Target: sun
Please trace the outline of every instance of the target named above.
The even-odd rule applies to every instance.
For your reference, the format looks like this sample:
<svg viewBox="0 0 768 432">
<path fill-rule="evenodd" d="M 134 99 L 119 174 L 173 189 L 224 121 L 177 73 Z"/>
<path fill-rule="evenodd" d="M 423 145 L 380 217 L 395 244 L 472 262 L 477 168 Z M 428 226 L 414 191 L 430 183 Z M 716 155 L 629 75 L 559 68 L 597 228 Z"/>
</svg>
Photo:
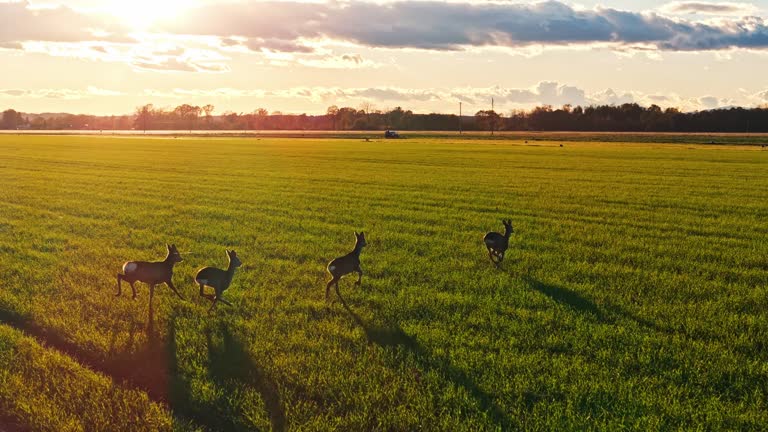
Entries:
<svg viewBox="0 0 768 432">
<path fill-rule="evenodd" d="M 120 19 L 125 24 L 136 31 L 146 30 L 153 24 L 160 20 L 169 20 L 179 15 L 186 10 L 190 8 L 190 2 L 185 0 L 110 0 L 104 4 L 104 11 Z"/>
</svg>

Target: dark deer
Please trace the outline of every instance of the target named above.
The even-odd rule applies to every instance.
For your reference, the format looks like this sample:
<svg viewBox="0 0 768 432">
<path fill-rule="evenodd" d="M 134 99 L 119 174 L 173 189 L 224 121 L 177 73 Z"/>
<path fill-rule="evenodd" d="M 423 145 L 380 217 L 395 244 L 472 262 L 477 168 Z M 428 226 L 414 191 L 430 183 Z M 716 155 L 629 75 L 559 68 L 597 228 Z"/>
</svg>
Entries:
<svg viewBox="0 0 768 432">
<path fill-rule="evenodd" d="M 237 256 L 235 250 L 226 250 L 229 261 L 228 269 L 224 270 L 212 267 L 206 267 L 199 270 L 195 277 L 195 281 L 199 284 L 200 290 L 200 296 L 206 298 L 212 302 L 211 306 L 208 310 L 209 313 L 216 305 L 220 301 L 232 307 L 230 302 L 222 298 L 223 292 L 230 286 L 236 268 L 240 267 L 242 263 Z M 204 286 L 208 286 L 214 289 L 215 294 L 204 294 Z"/>
<path fill-rule="evenodd" d="M 135 282 L 144 282 L 150 286 L 150 303 L 154 294 L 154 289 L 156 285 L 163 283 L 167 284 L 180 299 L 184 300 L 177 290 L 172 281 L 173 271 L 174 265 L 183 260 L 175 245 L 166 245 L 167 249 L 167 256 L 163 261 L 157 262 L 130 261 L 125 263 L 122 267 L 124 274 L 117 273 L 117 278 L 118 290 L 116 296 L 121 296 L 121 281 L 126 281 L 130 284 L 134 300 L 137 296 Z"/>
<path fill-rule="evenodd" d="M 487 249 L 488 249 L 489 257 L 494 264 L 498 267 L 501 262 L 503 261 L 505 253 L 509 245 L 509 239 L 513 231 L 511 220 L 503 220 L 502 222 L 505 228 L 505 232 L 503 235 L 497 232 L 490 232 L 485 235 L 484 239 L 484 243 Z"/>
<path fill-rule="evenodd" d="M 367 244 L 365 237 L 364 232 L 359 233 L 355 232 L 356 242 L 353 251 L 345 255 L 332 260 L 327 266 L 327 270 L 333 278 L 328 283 L 326 287 L 326 300 L 328 300 L 331 286 L 334 285 L 337 293 L 340 298 L 338 283 L 342 276 L 355 272 L 358 272 L 358 279 L 355 283 L 356 286 L 360 286 L 363 273 L 360 265 L 360 254 L 362 250 Z"/>
</svg>

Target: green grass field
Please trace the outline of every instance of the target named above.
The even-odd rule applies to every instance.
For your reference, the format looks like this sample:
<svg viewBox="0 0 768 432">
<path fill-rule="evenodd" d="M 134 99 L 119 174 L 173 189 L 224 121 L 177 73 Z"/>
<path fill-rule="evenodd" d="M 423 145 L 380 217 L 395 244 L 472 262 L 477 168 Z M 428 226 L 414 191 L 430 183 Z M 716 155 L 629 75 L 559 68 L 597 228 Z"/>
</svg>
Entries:
<svg viewBox="0 0 768 432">
<path fill-rule="evenodd" d="M 363 142 L 358 139 L 198 139 L 0 136 L 0 421 L 0 429 L 60 431 L 154 430 L 673 430 L 759 430 L 768 422 L 768 151 L 745 147 L 605 143 L 494 141 L 417 138 L 396 142 Z M 165 286 L 158 287 L 151 312 L 147 285 L 139 284 L 139 298 L 117 297 L 115 275 L 126 260 L 161 260 L 167 243 L 176 243 L 186 260 L 176 266 L 174 282 L 188 301 L 182 302 Z M 207 315 L 208 301 L 199 297 L 192 278 L 197 267 L 226 265 L 225 248 L 234 248 L 244 263 L 225 297 L 234 303 Z M 326 262 L 352 249 L 355 231 L 365 230 L 369 245 L 362 253 L 363 286 L 354 288 L 352 275 L 340 283 L 344 301 L 325 302 Z M 516 230 L 501 271 L 491 266 L 481 240 L 487 230 L 502 230 L 501 218 L 512 218 Z"/>
</svg>

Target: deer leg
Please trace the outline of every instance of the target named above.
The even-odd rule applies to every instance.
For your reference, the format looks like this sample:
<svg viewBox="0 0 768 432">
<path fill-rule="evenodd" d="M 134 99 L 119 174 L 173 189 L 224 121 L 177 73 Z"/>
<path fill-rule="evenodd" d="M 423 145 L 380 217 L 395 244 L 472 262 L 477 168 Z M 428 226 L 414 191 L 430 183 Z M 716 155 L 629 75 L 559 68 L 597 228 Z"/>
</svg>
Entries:
<svg viewBox="0 0 768 432">
<path fill-rule="evenodd" d="M 228 301 L 221 297 L 218 297 L 218 301 L 219 301 L 229 306 L 232 306 L 232 304 Z"/>
<path fill-rule="evenodd" d="M 337 291 L 338 289 L 338 277 L 337 279 L 334 275 L 332 279 L 332 280 L 328 282 L 327 286 L 326 287 L 326 300 L 330 299 L 329 298 L 330 289 L 333 284 L 336 283 L 337 287 Z"/>
<path fill-rule="evenodd" d="M 488 251 L 490 260 L 495 263 L 494 257 L 495 255 L 495 251 L 489 246 L 487 246 Z"/>
<path fill-rule="evenodd" d="M 359 265 L 358 265 L 356 269 L 356 271 L 358 274 L 358 279 L 355 283 L 356 286 L 360 286 L 361 284 L 363 273 L 363 272 Z"/>
<path fill-rule="evenodd" d="M 150 293 L 149 302 L 150 308 L 152 307 L 152 303 L 156 284 L 151 284 L 150 287 Z"/>
<path fill-rule="evenodd" d="M 117 292 L 116 296 L 121 296 L 121 281 L 123 277 L 123 275 L 119 273 L 117 275 Z"/>
<path fill-rule="evenodd" d="M 135 282 L 130 282 L 130 284 L 132 291 L 132 298 L 135 299 L 137 298 L 137 294 L 135 286 Z"/>
<path fill-rule="evenodd" d="M 343 301 L 343 299 L 340 293 L 339 288 L 339 279 L 336 279 L 335 286 L 335 290 L 338 297 Z"/>
<path fill-rule="evenodd" d="M 490 248 L 489 249 L 489 257 L 491 261 L 495 264 L 496 262 L 496 258 L 494 257 L 497 257 L 496 251 Z"/>
<path fill-rule="evenodd" d="M 212 309 L 213 310 L 217 303 L 219 299 L 217 299 L 219 298 L 214 296 L 214 298 L 213 302 L 211 306 L 208 310 L 207 312 L 210 313 Z"/>
<path fill-rule="evenodd" d="M 204 284 L 200 283 L 199 284 L 200 291 L 199 292 L 200 296 L 205 297 L 204 290 Z"/>
<path fill-rule="evenodd" d="M 185 300 L 180 294 L 176 288 L 173 284 L 171 280 L 168 280 L 166 283 L 181 300 Z"/>
</svg>

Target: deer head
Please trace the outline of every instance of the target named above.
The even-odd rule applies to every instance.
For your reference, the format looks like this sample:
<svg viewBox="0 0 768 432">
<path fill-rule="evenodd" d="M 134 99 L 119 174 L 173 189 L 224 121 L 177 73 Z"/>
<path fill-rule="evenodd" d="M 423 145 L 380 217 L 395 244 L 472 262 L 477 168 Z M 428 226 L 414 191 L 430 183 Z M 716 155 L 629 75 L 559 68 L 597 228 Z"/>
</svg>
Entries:
<svg viewBox="0 0 768 432">
<path fill-rule="evenodd" d="M 167 249 L 167 254 L 166 261 L 169 261 L 173 263 L 182 262 L 183 260 L 174 243 L 170 245 L 166 245 Z"/>
<path fill-rule="evenodd" d="M 356 246 L 360 248 L 367 246 L 367 242 L 366 241 L 364 232 L 360 232 L 360 233 L 355 232 L 356 240 Z"/>
<path fill-rule="evenodd" d="M 241 266 L 242 264 L 235 251 L 233 250 L 226 250 L 227 255 L 229 259 L 230 263 L 231 266 L 236 268 Z"/>
</svg>

